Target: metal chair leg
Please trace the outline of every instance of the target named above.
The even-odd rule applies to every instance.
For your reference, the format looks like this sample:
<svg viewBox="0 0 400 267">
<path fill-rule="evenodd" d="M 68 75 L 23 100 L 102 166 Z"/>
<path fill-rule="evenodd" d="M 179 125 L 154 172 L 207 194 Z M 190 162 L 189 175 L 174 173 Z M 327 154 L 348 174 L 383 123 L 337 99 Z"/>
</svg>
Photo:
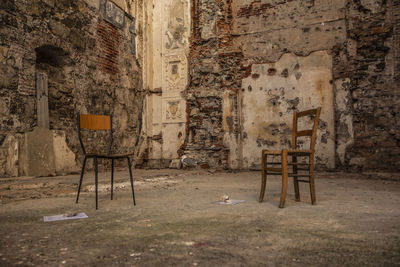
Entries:
<svg viewBox="0 0 400 267">
<path fill-rule="evenodd" d="M 132 171 L 130 159 L 131 158 L 127 157 L 129 170 L 130 178 L 132 193 L 132 194 L 134 205 L 136 205 L 134 190 L 134 184 L 133 180 Z"/>
<path fill-rule="evenodd" d="M 81 173 L 78 189 L 78 191 L 76 199 L 76 203 L 78 203 L 81 187 L 83 179 L 84 173 L 87 157 L 85 156 L 82 168 Z"/>
<path fill-rule="evenodd" d="M 96 211 L 98 208 L 98 162 L 97 157 L 94 157 L 95 173 L 95 187 L 96 203 Z"/>
<path fill-rule="evenodd" d="M 282 187 L 280 203 L 279 207 L 282 208 L 284 207 L 286 198 L 288 181 L 288 170 L 287 153 L 287 149 L 283 149 L 281 157 L 282 163 Z"/>
<path fill-rule="evenodd" d="M 111 200 L 113 200 L 113 191 L 114 175 L 114 159 L 112 159 L 111 174 Z"/>
<path fill-rule="evenodd" d="M 265 170 L 265 163 L 267 156 L 266 154 L 262 153 L 261 168 L 262 175 L 261 176 L 261 189 L 259 198 L 259 202 L 261 202 L 263 201 L 266 187 L 266 182 L 267 176 Z"/>
</svg>

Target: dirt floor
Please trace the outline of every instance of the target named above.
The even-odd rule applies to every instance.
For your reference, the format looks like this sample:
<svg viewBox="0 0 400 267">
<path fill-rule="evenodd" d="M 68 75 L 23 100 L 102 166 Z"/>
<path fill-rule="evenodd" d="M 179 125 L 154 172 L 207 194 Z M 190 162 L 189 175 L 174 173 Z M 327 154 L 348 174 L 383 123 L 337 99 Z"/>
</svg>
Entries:
<svg viewBox="0 0 400 267">
<path fill-rule="evenodd" d="M 311 206 L 307 183 L 301 185 L 301 202 L 294 202 L 293 186 L 289 186 L 288 197 L 285 209 L 278 208 L 280 193 L 280 177 L 273 177 L 268 180 L 266 196 L 264 203 L 258 203 L 260 172 L 222 172 L 163 170 L 135 170 L 135 189 L 137 205 L 133 206 L 127 171 L 118 171 L 114 199 L 110 201 L 109 182 L 109 173 L 101 173 L 100 186 L 99 210 L 95 210 L 95 198 L 93 184 L 93 173 L 87 173 L 79 204 L 74 204 L 79 175 L 35 178 L 0 178 L 0 266 L 219 266 L 400 266 L 400 180 L 398 174 L 353 174 L 334 172 L 316 174 L 317 205 Z M 89 218 L 44 223 L 43 216 L 62 214 L 70 212 L 85 212 Z M 245 201 L 235 205 L 219 205 L 214 203 L 225 193 L 232 199 Z"/>
</svg>

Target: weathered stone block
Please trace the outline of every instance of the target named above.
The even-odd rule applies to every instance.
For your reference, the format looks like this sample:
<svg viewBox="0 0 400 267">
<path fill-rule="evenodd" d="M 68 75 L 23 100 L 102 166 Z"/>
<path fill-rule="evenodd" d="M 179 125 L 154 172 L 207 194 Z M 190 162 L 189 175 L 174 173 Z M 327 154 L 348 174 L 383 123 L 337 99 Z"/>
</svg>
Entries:
<svg viewBox="0 0 400 267">
<path fill-rule="evenodd" d="M 125 23 L 125 16 L 124 11 L 112 2 L 107 0 L 102 0 L 101 3 L 101 11 L 104 18 L 115 26 L 121 29 L 124 27 Z"/>
<path fill-rule="evenodd" d="M 18 176 L 18 159 L 19 155 L 18 146 L 18 140 L 15 136 L 11 135 L 7 135 L 5 139 L 0 147 L 0 177 L 13 177 Z"/>
<path fill-rule="evenodd" d="M 62 38 L 66 38 L 69 34 L 69 32 L 70 30 L 63 24 L 54 20 L 50 20 L 49 25 L 51 31 L 56 35 Z"/>
<path fill-rule="evenodd" d="M 175 159 L 173 160 L 172 160 L 169 166 L 169 168 L 176 169 L 180 169 L 182 167 L 182 163 L 180 159 Z"/>
<path fill-rule="evenodd" d="M 18 83 L 18 71 L 14 68 L 8 65 L 2 64 L 0 64 L 0 74 L 1 72 L 0 79 L 0 88 L 9 88 L 16 87 Z"/>
<path fill-rule="evenodd" d="M 53 144 L 55 164 L 55 170 L 57 175 L 61 175 L 79 171 L 79 168 L 76 162 L 76 156 L 74 152 L 69 148 L 66 142 L 66 137 L 65 132 L 57 131 L 53 131 Z"/>
<path fill-rule="evenodd" d="M 362 157 L 354 157 L 350 159 L 349 165 L 352 166 L 357 166 L 362 167 L 367 161 L 367 159 Z"/>
<path fill-rule="evenodd" d="M 71 30 L 69 37 L 70 40 L 72 44 L 76 46 L 79 49 L 85 49 L 86 44 L 86 40 L 84 38 L 81 33 L 76 30 Z"/>
<path fill-rule="evenodd" d="M 4 1 L 0 1 L 0 9 L 3 10 L 15 11 L 16 7 L 15 6 L 15 0 L 4 0 L 6 1 L 2 0 Z"/>
<path fill-rule="evenodd" d="M 40 128 L 36 128 L 31 132 L 25 133 L 24 139 L 24 143 L 20 147 L 21 155 L 24 159 L 19 167 L 22 175 L 33 176 L 51 176 L 56 174 L 55 157 L 54 152 L 53 137 L 53 133 L 46 129 Z"/>
</svg>

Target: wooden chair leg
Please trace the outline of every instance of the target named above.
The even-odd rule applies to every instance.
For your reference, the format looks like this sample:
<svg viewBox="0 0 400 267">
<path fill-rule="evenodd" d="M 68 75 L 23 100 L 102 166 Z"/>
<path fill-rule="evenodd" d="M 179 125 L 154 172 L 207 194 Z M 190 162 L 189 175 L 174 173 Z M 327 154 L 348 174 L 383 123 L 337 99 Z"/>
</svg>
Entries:
<svg viewBox="0 0 400 267">
<path fill-rule="evenodd" d="M 132 169 L 130 159 L 131 158 L 127 157 L 129 170 L 130 178 L 132 192 L 133 202 L 135 206 L 136 204 L 134 190 L 134 185 L 132 173 Z"/>
<path fill-rule="evenodd" d="M 76 203 L 78 203 L 81 187 L 83 179 L 85 167 L 87 158 L 85 157 L 87 156 L 85 156 L 82 168 L 81 173 L 78 189 L 76 200 Z"/>
<path fill-rule="evenodd" d="M 309 168 L 310 166 L 309 172 L 310 170 L 310 181 L 309 186 L 310 184 L 310 189 L 311 201 L 312 205 L 315 205 L 316 203 L 315 184 L 314 175 L 314 165 L 313 158 L 310 158 L 314 156 L 312 155 L 311 154 L 309 161 L 310 163 Z"/>
<path fill-rule="evenodd" d="M 114 159 L 112 159 L 111 172 L 111 200 L 113 200 L 113 191 L 114 175 Z"/>
<path fill-rule="evenodd" d="M 266 182 L 267 176 L 265 170 L 265 164 L 267 156 L 263 153 L 262 152 L 261 169 L 261 187 L 259 199 L 259 202 L 261 202 L 263 201 L 266 187 Z"/>
<path fill-rule="evenodd" d="M 94 157 L 95 173 L 95 188 L 96 204 L 96 211 L 98 208 L 98 162 L 97 157 Z"/>
<path fill-rule="evenodd" d="M 300 200 L 300 195 L 299 186 L 298 177 L 294 176 L 293 178 L 295 195 L 295 199 L 298 203 Z M 297 166 L 298 165 L 293 165 L 293 173 L 296 174 L 298 173 Z M 296 164 L 297 162 L 297 158 L 296 156 L 292 156 L 292 163 Z"/>
<path fill-rule="evenodd" d="M 282 187 L 280 203 L 279 207 L 282 208 L 284 207 L 286 198 L 288 181 L 288 170 L 287 153 L 287 149 L 283 149 L 281 157 L 282 171 Z"/>
</svg>

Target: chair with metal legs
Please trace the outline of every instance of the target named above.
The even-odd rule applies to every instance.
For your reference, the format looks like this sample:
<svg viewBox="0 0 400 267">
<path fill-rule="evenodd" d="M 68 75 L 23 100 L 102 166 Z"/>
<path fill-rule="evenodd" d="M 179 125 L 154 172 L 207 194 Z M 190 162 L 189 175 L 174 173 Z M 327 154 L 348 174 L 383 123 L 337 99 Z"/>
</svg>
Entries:
<svg viewBox="0 0 400 267">
<path fill-rule="evenodd" d="M 120 159 L 127 159 L 128 164 L 133 202 L 134 205 L 136 205 L 134 190 L 134 183 L 132 173 L 131 159 L 132 153 L 116 154 L 111 153 L 113 141 L 112 122 L 111 116 L 102 115 L 78 114 L 78 135 L 81 146 L 84 154 L 84 158 L 78 189 L 76 200 L 76 203 L 78 203 L 81 188 L 86 164 L 88 158 L 93 158 L 94 162 L 95 174 L 95 187 L 96 205 L 96 209 L 98 209 L 98 159 L 107 159 L 111 160 L 111 200 L 113 200 L 114 172 L 114 164 L 115 160 Z M 100 153 L 96 152 L 92 153 L 87 153 L 84 146 L 82 138 L 81 130 L 100 131 L 109 131 L 109 138 L 108 153 Z"/>
</svg>

